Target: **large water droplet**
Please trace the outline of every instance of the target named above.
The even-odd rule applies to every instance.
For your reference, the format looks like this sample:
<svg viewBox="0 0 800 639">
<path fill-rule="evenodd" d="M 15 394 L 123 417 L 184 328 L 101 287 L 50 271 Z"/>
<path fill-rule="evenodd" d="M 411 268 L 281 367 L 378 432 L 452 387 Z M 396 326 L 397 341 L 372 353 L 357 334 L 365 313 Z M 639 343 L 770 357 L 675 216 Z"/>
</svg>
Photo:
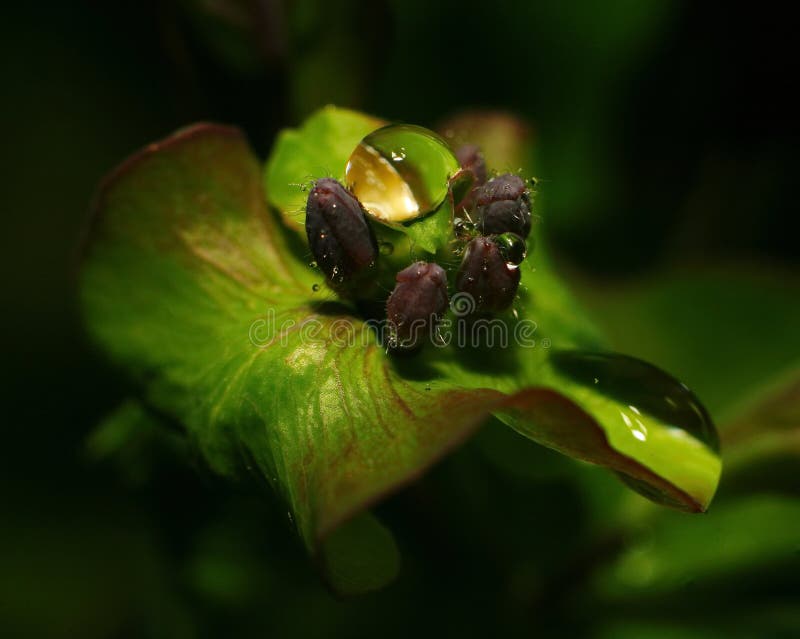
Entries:
<svg viewBox="0 0 800 639">
<path fill-rule="evenodd" d="M 686 385 L 654 366 L 635 358 L 621 355 L 575 351 L 557 351 L 550 354 L 550 362 L 555 373 L 579 385 L 568 385 L 563 391 L 601 425 L 612 448 L 635 461 L 665 480 L 691 499 L 692 503 L 705 508 L 715 491 L 721 470 L 718 435 L 707 411 Z M 689 504 L 649 482 L 620 473 L 621 478 L 632 488 L 652 500 L 681 508 L 691 508 Z"/>
<path fill-rule="evenodd" d="M 578 382 L 627 406 L 631 415 L 647 414 L 675 428 L 681 429 L 705 444 L 715 452 L 719 452 L 718 435 L 706 410 L 688 387 L 657 367 L 632 357 L 622 355 L 576 351 L 556 351 L 549 356 L 556 369 Z"/>
<path fill-rule="evenodd" d="M 394 246 L 391 242 L 385 241 L 379 242 L 379 251 L 381 255 L 387 256 L 391 255 L 394 251 Z"/>
<path fill-rule="evenodd" d="M 450 178 L 459 170 L 458 162 L 446 142 L 432 131 L 413 125 L 388 125 L 369 134 L 362 140 L 350 156 L 345 171 L 345 182 L 370 215 L 384 222 L 402 222 L 414 219 L 437 209 L 447 196 Z"/>
</svg>

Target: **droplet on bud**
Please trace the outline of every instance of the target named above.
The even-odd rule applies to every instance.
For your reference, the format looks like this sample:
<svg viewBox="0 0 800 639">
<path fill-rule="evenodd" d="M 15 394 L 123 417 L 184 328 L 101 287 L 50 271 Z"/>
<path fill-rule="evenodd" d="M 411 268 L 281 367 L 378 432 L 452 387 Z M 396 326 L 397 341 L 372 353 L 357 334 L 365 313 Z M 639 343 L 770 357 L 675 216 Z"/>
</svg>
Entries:
<svg viewBox="0 0 800 639">
<path fill-rule="evenodd" d="M 413 264 L 399 272 L 396 277 L 397 284 L 388 299 L 386 307 L 389 326 L 389 345 L 394 348 L 405 349 L 413 348 L 421 344 L 426 335 L 433 335 L 437 325 L 446 311 L 448 304 L 447 281 L 445 270 L 437 264 L 420 261 Z"/>
<path fill-rule="evenodd" d="M 484 235 L 499 234 L 510 232 L 515 233 L 523 238 L 527 238 L 531 225 L 530 198 L 525 182 L 518 176 L 513 174 L 503 174 L 488 181 L 478 192 L 476 198 L 476 215 L 478 228 Z"/>
<path fill-rule="evenodd" d="M 468 293 L 474 300 L 476 311 L 493 312 L 502 311 L 512 306 L 520 280 L 520 272 L 516 265 L 509 266 L 507 258 L 503 254 L 494 238 L 486 237 L 477 237 L 468 244 L 455 281 L 456 290 L 460 293 Z"/>
<path fill-rule="evenodd" d="M 317 264 L 331 283 L 342 283 L 374 265 L 378 252 L 377 242 L 367 221 L 363 210 L 357 199 L 338 182 L 330 178 L 323 178 L 316 181 L 308 196 L 306 212 L 306 232 L 311 250 Z"/>
<path fill-rule="evenodd" d="M 527 254 L 527 248 L 525 240 L 515 233 L 504 233 L 494 238 L 500 252 L 509 266 L 518 266 L 525 258 Z"/>
</svg>

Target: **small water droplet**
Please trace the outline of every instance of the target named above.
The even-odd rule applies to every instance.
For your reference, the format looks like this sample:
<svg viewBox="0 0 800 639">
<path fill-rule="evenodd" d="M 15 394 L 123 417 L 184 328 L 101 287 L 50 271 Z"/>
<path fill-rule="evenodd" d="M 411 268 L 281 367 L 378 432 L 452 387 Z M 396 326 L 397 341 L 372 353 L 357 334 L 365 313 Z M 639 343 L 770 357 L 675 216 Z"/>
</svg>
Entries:
<svg viewBox="0 0 800 639">
<path fill-rule="evenodd" d="M 318 292 L 320 289 L 320 285 L 316 283 L 315 282 L 312 286 L 312 291 L 314 292 Z"/>
<path fill-rule="evenodd" d="M 431 386 L 430 384 L 426 384 L 425 389 L 426 391 L 430 391 L 431 390 Z"/>
<path fill-rule="evenodd" d="M 527 248 L 525 240 L 517 234 L 508 232 L 498 235 L 495 239 L 498 249 L 506 261 L 508 266 L 515 267 L 519 265 L 525 258 L 527 254 Z"/>
<path fill-rule="evenodd" d="M 315 261 L 312 261 L 308 263 L 311 268 L 317 268 L 318 266 L 317 262 Z"/>
<path fill-rule="evenodd" d="M 389 256 L 393 253 L 394 249 L 394 245 L 390 242 L 386 241 L 382 241 L 379 245 L 379 251 L 381 255 Z"/>
</svg>

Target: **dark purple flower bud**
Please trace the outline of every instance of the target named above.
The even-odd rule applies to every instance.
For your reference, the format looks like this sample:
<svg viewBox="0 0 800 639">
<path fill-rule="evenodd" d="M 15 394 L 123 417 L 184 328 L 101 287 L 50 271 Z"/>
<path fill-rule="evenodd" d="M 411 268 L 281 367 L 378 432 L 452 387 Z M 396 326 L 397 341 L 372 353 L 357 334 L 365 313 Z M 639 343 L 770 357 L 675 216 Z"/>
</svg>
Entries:
<svg viewBox="0 0 800 639">
<path fill-rule="evenodd" d="M 475 177 L 475 186 L 483 185 L 486 181 L 487 177 L 487 167 L 482 153 L 478 145 L 466 144 L 455 150 L 455 155 L 462 169 L 471 171 Z"/>
<path fill-rule="evenodd" d="M 493 237 L 476 237 L 468 244 L 455 281 L 456 290 L 460 293 L 465 293 L 472 296 L 475 311 L 496 312 L 506 310 L 513 303 L 520 280 L 520 272 L 517 264 L 509 261 Z"/>
<path fill-rule="evenodd" d="M 504 174 L 489 180 L 478 192 L 476 200 L 476 223 L 481 233 L 485 235 L 499 234 L 507 232 L 512 232 L 524 238 L 529 235 L 531 224 L 530 199 L 526 184 L 519 176 L 512 174 Z"/>
<path fill-rule="evenodd" d="M 487 170 L 483 156 L 478 145 L 467 144 L 460 147 L 455 151 L 455 155 L 461 167 L 461 171 L 456 175 L 456 179 L 451 183 L 456 185 L 453 189 L 453 194 L 456 199 L 455 204 L 455 210 L 459 216 L 464 212 L 470 213 L 474 210 L 477 195 L 482 185 L 486 182 Z"/>
<path fill-rule="evenodd" d="M 345 282 L 375 264 L 378 254 L 377 242 L 360 203 L 349 191 L 336 180 L 329 178 L 323 178 L 316 181 L 308 196 L 306 211 L 306 231 L 310 247 L 315 260 L 330 282 L 336 284 Z"/>
<path fill-rule="evenodd" d="M 431 334 L 446 311 L 448 304 L 447 281 L 445 270 L 437 264 L 420 261 L 413 264 L 399 272 L 396 277 L 397 284 L 388 299 L 386 307 L 390 333 L 390 345 L 397 348 L 412 348 L 420 344 L 426 336 Z"/>
</svg>

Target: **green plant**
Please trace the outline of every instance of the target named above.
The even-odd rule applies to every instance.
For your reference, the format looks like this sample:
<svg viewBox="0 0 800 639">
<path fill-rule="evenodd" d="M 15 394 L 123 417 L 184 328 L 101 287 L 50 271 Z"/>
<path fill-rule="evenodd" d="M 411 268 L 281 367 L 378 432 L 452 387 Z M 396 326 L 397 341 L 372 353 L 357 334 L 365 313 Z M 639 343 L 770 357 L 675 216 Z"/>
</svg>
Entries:
<svg viewBox="0 0 800 639">
<path fill-rule="evenodd" d="M 522 284 L 511 321 L 529 328 L 528 341 L 511 341 L 504 347 L 481 344 L 427 348 L 405 357 L 386 352 L 371 336 L 360 309 L 322 288 L 302 236 L 306 192 L 302 184 L 330 173 L 341 180 L 352 150 L 382 122 L 355 112 L 326 107 L 299 128 L 282 132 L 263 172 L 238 130 L 214 125 L 195 125 L 151 146 L 121 165 L 101 187 L 83 264 L 81 290 L 85 318 L 91 334 L 117 364 L 129 372 L 139 392 L 139 415 L 176 422 L 213 472 L 235 480 L 247 478 L 268 484 L 285 502 L 299 534 L 334 589 L 346 593 L 374 589 L 391 579 L 397 570 L 397 552 L 390 533 L 365 511 L 383 496 L 406 485 L 494 415 L 489 428 L 509 426 L 527 438 L 581 460 L 605 466 L 649 498 L 690 511 L 705 511 L 715 492 L 721 468 L 713 426 L 696 398 L 673 378 L 635 359 L 597 354 L 605 343 L 555 272 L 545 241 L 537 236 L 535 254 L 521 263 Z M 452 233 L 452 198 L 447 197 L 432 214 L 390 232 L 410 238 L 414 254 L 438 255 Z M 129 419 L 110 419 L 103 429 L 131 428 Z M 399 250 L 390 260 L 405 259 Z"/>
</svg>

